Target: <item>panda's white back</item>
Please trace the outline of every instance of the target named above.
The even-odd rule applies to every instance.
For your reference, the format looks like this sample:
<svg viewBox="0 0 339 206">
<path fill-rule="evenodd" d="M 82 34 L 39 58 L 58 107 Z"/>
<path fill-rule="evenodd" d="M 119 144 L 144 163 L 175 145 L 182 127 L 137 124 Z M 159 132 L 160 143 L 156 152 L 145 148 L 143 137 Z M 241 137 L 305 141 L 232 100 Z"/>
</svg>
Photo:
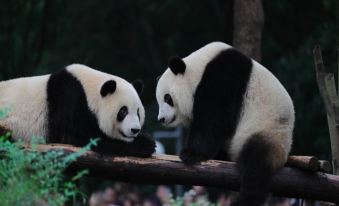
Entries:
<svg viewBox="0 0 339 206">
<path fill-rule="evenodd" d="M 292 140 L 292 133 L 294 125 L 294 110 L 293 103 L 288 93 L 276 77 L 268 70 L 257 62 L 253 61 L 253 67 L 251 76 L 248 84 L 248 88 L 244 98 L 243 106 L 237 129 L 231 143 L 230 152 L 232 159 L 236 159 L 242 147 L 248 138 L 250 138 L 253 133 L 266 133 L 268 137 L 275 138 L 274 142 L 280 142 L 285 149 L 285 151 L 290 151 Z M 286 153 L 283 158 L 286 158 L 288 153 Z"/>
<path fill-rule="evenodd" d="M 0 82 L 0 109 L 8 109 L 8 113 L 4 119 L 0 119 L 0 125 L 10 128 L 19 128 L 14 130 L 12 135 L 15 140 L 19 137 L 24 138 L 24 140 L 29 140 L 33 136 L 45 136 L 46 125 L 43 124 L 46 122 L 46 85 L 48 81 L 50 75 L 45 75 L 43 76 L 30 77 L 14 79 Z"/>
</svg>

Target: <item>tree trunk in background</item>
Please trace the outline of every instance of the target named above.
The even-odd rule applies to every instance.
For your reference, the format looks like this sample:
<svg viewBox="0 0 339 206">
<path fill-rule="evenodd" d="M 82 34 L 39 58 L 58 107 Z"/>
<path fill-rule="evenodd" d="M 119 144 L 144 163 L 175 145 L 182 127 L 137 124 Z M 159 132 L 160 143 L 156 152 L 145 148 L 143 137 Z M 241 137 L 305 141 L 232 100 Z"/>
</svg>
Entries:
<svg viewBox="0 0 339 206">
<path fill-rule="evenodd" d="M 264 22 L 264 14 L 261 0 L 234 0 L 234 9 L 233 42 L 233 46 L 244 54 L 249 56 L 257 61 L 261 61 L 261 40 L 262 30 Z"/>
</svg>

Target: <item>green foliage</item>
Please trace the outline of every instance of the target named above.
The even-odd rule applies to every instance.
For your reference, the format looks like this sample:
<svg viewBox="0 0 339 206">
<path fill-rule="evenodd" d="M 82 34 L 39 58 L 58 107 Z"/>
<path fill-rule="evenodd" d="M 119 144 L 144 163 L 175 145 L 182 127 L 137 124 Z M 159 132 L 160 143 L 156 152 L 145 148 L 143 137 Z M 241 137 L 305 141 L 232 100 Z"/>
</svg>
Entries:
<svg viewBox="0 0 339 206">
<path fill-rule="evenodd" d="M 68 181 L 66 181 L 63 175 L 64 170 L 78 157 L 85 152 L 90 149 L 91 146 L 96 144 L 96 140 L 92 141 L 78 152 L 71 154 L 66 154 L 62 151 L 51 151 L 44 153 L 36 152 L 35 149 L 37 145 L 32 142 L 30 150 L 23 150 L 23 142 L 12 143 L 4 137 L 0 137 L 0 195 L 1 205 L 6 206 L 19 205 L 17 206 L 44 205 L 59 206 L 77 196 L 82 194 L 76 187 L 76 181 L 87 174 L 87 169 L 78 173 Z"/>
</svg>

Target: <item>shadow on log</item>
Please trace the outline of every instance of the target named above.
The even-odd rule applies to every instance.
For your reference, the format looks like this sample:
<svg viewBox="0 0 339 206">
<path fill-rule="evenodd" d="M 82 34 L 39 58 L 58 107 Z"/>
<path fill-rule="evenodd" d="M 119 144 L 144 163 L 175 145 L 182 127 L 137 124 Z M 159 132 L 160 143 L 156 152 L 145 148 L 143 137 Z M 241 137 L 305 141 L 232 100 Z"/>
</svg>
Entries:
<svg viewBox="0 0 339 206">
<path fill-rule="evenodd" d="M 169 184 L 192 185 L 201 185 L 225 188 L 231 190 L 239 190 L 239 181 L 235 163 L 211 160 L 196 166 L 189 167 L 181 163 L 177 156 L 163 155 L 155 155 L 151 158 L 121 157 L 114 157 L 104 156 L 90 151 L 80 157 L 70 166 L 69 171 L 76 171 L 85 169 L 89 169 L 91 175 L 103 178 L 133 182 L 153 184 Z M 279 196 L 294 197 L 312 199 L 338 203 L 339 201 L 339 176 L 331 175 L 323 173 L 306 172 L 301 170 L 285 167 L 278 172 L 274 177 L 272 185 L 272 192 Z M 62 149 L 67 155 L 79 150 L 79 148 L 63 145 L 39 145 L 36 149 L 41 152 Z"/>
</svg>

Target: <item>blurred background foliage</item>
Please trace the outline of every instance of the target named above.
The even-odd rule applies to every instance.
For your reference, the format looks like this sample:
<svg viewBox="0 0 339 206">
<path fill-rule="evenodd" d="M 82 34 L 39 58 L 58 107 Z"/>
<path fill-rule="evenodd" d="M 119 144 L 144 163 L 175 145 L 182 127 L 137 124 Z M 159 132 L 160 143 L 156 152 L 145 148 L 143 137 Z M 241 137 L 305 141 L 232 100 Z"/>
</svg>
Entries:
<svg viewBox="0 0 339 206">
<path fill-rule="evenodd" d="M 217 40 L 232 44 L 233 1 L 227 0 L 182 1 L 178 0 L 103 0 L 99 1 L 85 0 L 0 0 L 0 80 L 18 77 L 44 74 L 54 72 L 71 63 L 82 63 L 97 69 L 120 76 L 128 80 L 143 79 L 146 84 L 143 100 L 147 113 L 145 129 L 150 132 L 160 128 L 156 121 L 157 107 L 155 96 L 156 77 L 164 71 L 169 57 L 173 55 L 184 56 L 209 42 Z M 325 66 L 330 70 L 336 72 L 338 38 L 339 30 L 339 0 L 324 0 L 274 1 L 264 0 L 265 24 L 263 32 L 262 53 L 262 63 L 278 77 L 291 95 L 295 103 L 296 123 L 293 154 L 301 154 L 316 155 L 322 158 L 329 158 L 330 153 L 329 138 L 324 107 L 317 88 L 314 71 L 312 50 L 315 44 L 319 44 L 323 47 Z"/>
</svg>

